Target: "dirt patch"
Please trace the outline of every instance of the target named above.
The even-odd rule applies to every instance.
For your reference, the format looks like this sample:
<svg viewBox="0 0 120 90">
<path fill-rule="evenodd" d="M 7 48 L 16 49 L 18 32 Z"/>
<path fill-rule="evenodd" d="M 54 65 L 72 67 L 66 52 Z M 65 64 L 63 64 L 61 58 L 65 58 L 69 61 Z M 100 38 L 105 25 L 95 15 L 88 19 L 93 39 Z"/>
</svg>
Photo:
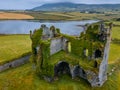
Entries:
<svg viewBox="0 0 120 90">
<path fill-rule="evenodd" d="M 0 19 L 33 19 L 35 18 L 29 15 L 23 14 L 11 13 L 4 12 L 0 12 Z"/>
</svg>

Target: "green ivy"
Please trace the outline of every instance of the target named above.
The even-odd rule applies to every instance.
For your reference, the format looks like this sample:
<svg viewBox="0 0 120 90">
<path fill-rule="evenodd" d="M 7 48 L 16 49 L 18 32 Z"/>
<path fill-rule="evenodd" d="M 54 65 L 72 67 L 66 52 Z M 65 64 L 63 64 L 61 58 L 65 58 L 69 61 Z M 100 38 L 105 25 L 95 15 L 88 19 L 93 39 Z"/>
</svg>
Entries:
<svg viewBox="0 0 120 90">
<path fill-rule="evenodd" d="M 89 28 L 86 30 L 86 34 L 83 33 L 83 31 L 79 37 L 78 37 L 62 34 L 60 33 L 60 29 L 55 29 L 55 27 L 53 26 L 50 27 L 50 30 L 56 30 L 56 31 L 59 35 L 60 36 L 67 38 L 71 44 L 71 53 L 69 54 L 76 56 L 80 58 L 80 60 L 85 58 L 86 59 L 84 56 L 84 52 L 83 52 L 85 48 L 88 49 L 88 56 L 92 56 L 93 53 L 96 49 L 101 47 L 102 45 L 104 48 L 105 42 L 101 42 L 97 37 L 99 30 L 99 26 L 98 24 L 94 24 L 87 27 Z M 31 58 L 33 59 L 33 63 L 35 63 L 37 67 L 37 71 L 38 73 L 41 72 L 41 74 L 49 75 L 53 75 L 54 67 L 54 66 L 49 64 L 50 54 L 50 40 L 41 40 L 42 32 L 44 31 L 41 29 L 37 29 L 39 30 L 36 30 L 34 34 L 32 36 L 32 51 L 33 53 Z M 42 48 L 42 52 L 41 50 L 42 56 L 41 56 L 43 61 L 42 63 L 42 67 L 43 66 L 41 70 L 41 59 L 38 54 L 37 56 L 35 53 L 36 53 L 35 49 L 37 46 L 41 46 L 39 47 Z M 75 62 L 75 60 L 72 61 L 70 58 L 71 57 L 67 57 L 73 64 L 79 63 L 79 61 L 76 61 L 76 63 Z"/>
<path fill-rule="evenodd" d="M 41 29 L 37 29 L 39 30 L 36 30 L 32 36 L 32 47 L 35 48 L 39 43 L 39 42 L 41 39 L 42 34 L 43 30 Z"/>
</svg>

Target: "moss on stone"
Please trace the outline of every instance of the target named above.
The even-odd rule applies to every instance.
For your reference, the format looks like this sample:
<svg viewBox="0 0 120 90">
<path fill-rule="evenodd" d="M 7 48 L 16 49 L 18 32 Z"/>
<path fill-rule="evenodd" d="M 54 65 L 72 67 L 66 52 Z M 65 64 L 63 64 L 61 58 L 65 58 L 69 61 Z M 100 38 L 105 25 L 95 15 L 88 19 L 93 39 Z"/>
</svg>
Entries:
<svg viewBox="0 0 120 90">
<path fill-rule="evenodd" d="M 60 53 L 55 54 L 51 56 L 50 55 L 50 43 L 52 42 L 50 42 L 53 38 L 45 40 L 43 40 L 41 39 L 42 33 L 42 29 L 40 29 L 36 31 L 35 32 L 32 37 L 32 43 L 33 53 L 34 54 L 34 48 L 39 45 L 42 49 L 41 54 L 42 52 L 42 58 L 43 62 L 42 63 L 43 65 L 42 70 L 42 74 L 48 74 L 53 75 L 53 70 L 54 70 L 53 68 L 55 64 L 56 63 L 61 60 L 65 60 L 71 64 L 71 65 L 75 65 L 80 64 L 80 66 L 84 67 L 85 71 L 86 70 L 88 69 L 96 72 L 99 70 L 94 68 L 94 60 L 92 60 L 93 55 L 96 49 L 101 48 L 99 49 L 104 50 L 104 46 L 106 42 L 105 40 L 104 42 L 99 40 L 97 36 L 99 32 L 99 26 L 98 24 L 94 24 L 87 27 L 89 28 L 87 29 L 85 34 L 83 31 L 79 37 L 67 35 L 65 34 L 61 34 L 59 29 L 55 29 L 55 27 L 53 26 L 50 27 L 50 30 L 56 30 L 56 31 L 59 35 L 54 37 L 54 38 L 58 38 L 63 37 L 67 39 L 68 39 L 68 40 L 71 44 L 71 52 L 68 54 L 64 52 L 62 52 L 62 55 L 57 55 L 60 54 Z M 85 57 L 84 52 L 85 47 L 87 50 L 88 48 L 88 57 Z M 35 60 L 37 59 L 37 55 L 34 55 L 33 56 L 34 61 Z M 38 68 L 40 68 L 40 64 L 38 64 L 40 62 L 37 62 L 38 65 Z"/>
</svg>

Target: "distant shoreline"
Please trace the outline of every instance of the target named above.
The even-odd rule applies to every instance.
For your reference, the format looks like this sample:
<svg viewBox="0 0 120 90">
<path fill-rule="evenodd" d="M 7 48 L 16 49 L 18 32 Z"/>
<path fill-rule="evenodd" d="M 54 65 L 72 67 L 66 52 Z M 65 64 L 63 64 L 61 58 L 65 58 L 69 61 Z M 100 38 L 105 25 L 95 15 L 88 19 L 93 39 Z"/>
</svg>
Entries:
<svg viewBox="0 0 120 90">
<path fill-rule="evenodd" d="M 117 14 L 110 12 L 112 13 L 106 12 L 105 14 L 97 13 L 82 13 L 79 11 L 63 12 L 46 11 L 11 11 L 7 10 L 9 11 L 0 11 L 0 20 L 33 20 L 48 21 L 73 21 L 88 20 L 94 20 L 92 19 L 97 20 L 102 20 L 107 21 L 120 19 L 119 18 L 120 13 L 118 12 L 115 13 Z"/>
<path fill-rule="evenodd" d="M 17 12 L 6 11 L 2 12 L 4 11 L 0 11 L 0 21 L 3 20 L 33 20 L 48 21 L 52 21 L 50 20 L 55 21 L 78 21 L 85 20 L 89 20 L 98 19 L 96 18 L 91 18 L 82 17 L 76 14 L 79 14 L 79 12 L 75 12 L 75 15 L 70 15 L 69 11 L 68 13 L 60 12 L 40 12 L 42 11 L 38 12 L 34 12 L 30 11 L 26 12 L 19 12 L 15 11 Z M 85 15 L 80 14 L 80 15 L 84 16 Z M 88 16 L 87 17 L 90 15 L 88 13 Z"/>
</svg>

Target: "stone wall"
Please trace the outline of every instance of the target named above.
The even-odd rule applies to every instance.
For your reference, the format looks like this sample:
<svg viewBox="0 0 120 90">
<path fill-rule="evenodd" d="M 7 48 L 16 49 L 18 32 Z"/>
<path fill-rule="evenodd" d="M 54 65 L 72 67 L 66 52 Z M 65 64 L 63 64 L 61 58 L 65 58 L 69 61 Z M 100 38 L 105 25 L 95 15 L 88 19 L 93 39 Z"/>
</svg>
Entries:
<svg viewBox="0 0 120 90">
<path fill-rule="evenodd" d="M 95 87 L 98 86 L 102 86 L 107 79 L 107 73 L 108 61 L 109 51 L 111 39 L 111 32 L 109 28 L 107 28 L 107 31 L 109 31 L 107 34 L 107 39 L 106 37 L 107 40 L 104 48 L 104 52 L 102 53 L 104 53 L 102 59 L 102 60 L 99 67 L 99 71 L 98 75 L 94 75 L 96 74 L 94 73 L 90 71 L 89 71 L 87 75 L 88 75 L 88 78 L 91 73 L 91 76 L 94 76 L 94 78 L 91 77 L 91 78 L 87 80 L 90 82 L 91 86 Z M 105 31 L 105 28 L 104 29 Z"/>
<path fill-rule="evenodd" d="M 62 37 L 57 37 L 59 38 L 54 38 L 51 40 L 50 49 L 50 55 L 52 55 L 62 50 L 66 50 L 66 45 L 67 47 L 66 42 L 68 40 Z"/>
<path fill-rule="evenodd" d="M 71 66 L 68 62 L 64 61 L 59 61 L 58 64 L 57 63 L 54 67 L 54 76 L 56 77 L 57 75 L 57 77 L 61 74 L 67 74 L 71 76 L 72 78 L 73 79 L 77 77 L 84 78 L 82 79 L 87 79 L 87 74 L 86 73 L 82 68 L 81 66 L 80 68 L 80 65 Z"/>
<path fill-rule="evenodd" d="M 41 27 L 43 30 L 43 34 L 42 32 L 43 36 L 44 36 L 48 38 L 53 38 L 54 36 L 54 34 L 52 30 L 49 30 L 51 29 L 45 26 L 47 25 L 42 25 Z"/>
<path fill-rule="evenodd" d="M 99 70 L 99 77 L 98 75 L 99 79 L 100 86 L 104 85 L 103 84 L 107 79 L 107 73 L 108 61 L 109 51 L 111 38 L 111 34 L 109 38 L 108 36 L 107 42 L 105 46 L 103 59 L 100 65 Z"/>
<path fill-rule="evenodd" d="M 29 61 L 30 55 L 25 56 L 23 57 L 10 62 L 2 65 L 0 65 L 0 72 L 1 72 L 7 69 L 16 67 L 21 65 Z"/>
<path fill-rule="evenodd" d="M 80 77 L 84 79 L 87 79 L 87 75 L 85 71 L 78 65 L 77 65 L 72 68 L 71 69 L 71 74 L 73 80 L 75 77 Z"/>
</svg>

